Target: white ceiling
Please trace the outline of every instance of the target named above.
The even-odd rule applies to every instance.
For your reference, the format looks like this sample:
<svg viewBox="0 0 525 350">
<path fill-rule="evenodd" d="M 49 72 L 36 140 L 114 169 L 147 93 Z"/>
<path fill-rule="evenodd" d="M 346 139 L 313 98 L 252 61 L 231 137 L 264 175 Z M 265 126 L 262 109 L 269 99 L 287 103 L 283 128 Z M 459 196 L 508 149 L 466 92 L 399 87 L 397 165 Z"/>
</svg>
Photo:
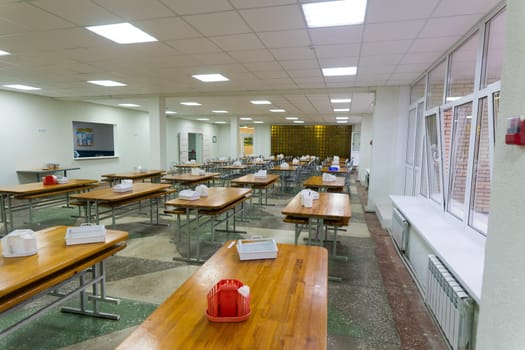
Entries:
<svg viewBox="0 0 525 350">
<path fill-rule="evenodd" d="M 368 0 L 366 19 L 363 25 L 307 29 L 300 4 L 313 1 L 297 0 L 0 0 L 0 50 L 11 52 L 11 56 L 0 56 L 0 84 L 23 84 L 43 88 L 34 94 L 58 98 L 114 105 L 125 102 L 140 104 L 145 111 L 154 96 L 165 96 L 167 106 L 182 118 L 210 117 L 211 121 L 226 120 L 232 116 L 248 116 L 266 123 L 286 123 L 285 116 L 296 116 L 308 123 L 334 124 L 336 116 L 350 116 L 350 123 L 359 123 L 362 117 L 373 113 L 374 91 L 378 86 L 408 85 L 501 0 Z M 120 45 L 98 36 L 83 27 L 90 25 L 117 23 L 127 21 L 157 38 L 159 42 Z M 352 77 L 322 77 L 321 67 L 358 65 L 357 75 Z M 350 113 L 334 113 L 329 99 L 351 97 Z M 194 79 L 193 74 L 220 73 L 231 79 L 226 82 L 204 83 Z M 125 87 L 104 88 L 90 84 L 85 81 L 108 79 L 126 83 Z M 254 106 L 248 102 L 252 99 L 269 99 L 273 105 Z M 185 107 L 178 103 L 189 100 L 201 103 L 200 107 Z M 269 108 L 285 108 L 287 113 L 270 113 Z M 214 115 L 211 110 L 228 110 L 229 114 Z"/>
</svg>

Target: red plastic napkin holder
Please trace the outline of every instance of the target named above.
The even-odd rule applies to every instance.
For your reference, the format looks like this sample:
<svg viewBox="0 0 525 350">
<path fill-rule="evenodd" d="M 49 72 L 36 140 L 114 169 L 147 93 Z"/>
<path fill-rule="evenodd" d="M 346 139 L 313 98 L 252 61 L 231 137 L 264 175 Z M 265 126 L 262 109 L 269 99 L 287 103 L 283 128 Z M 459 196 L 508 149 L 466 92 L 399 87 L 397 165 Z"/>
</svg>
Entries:
<svg viewBox="0 0 525 350">
<path fill-rule="evenodd" d="M 245 297 L 238 292 L 238 289 L 243 286 L 243 282 L 233 279 L 223 279 L 216 283 L 213 288 L 209 291 L 207 296 L 208 306 L 206 313 L 209 320 L 215 322 L 239 322 L 244 321 L 249 318 L 251 312 L 250 307 L 250 297 Z"/>
</svg>

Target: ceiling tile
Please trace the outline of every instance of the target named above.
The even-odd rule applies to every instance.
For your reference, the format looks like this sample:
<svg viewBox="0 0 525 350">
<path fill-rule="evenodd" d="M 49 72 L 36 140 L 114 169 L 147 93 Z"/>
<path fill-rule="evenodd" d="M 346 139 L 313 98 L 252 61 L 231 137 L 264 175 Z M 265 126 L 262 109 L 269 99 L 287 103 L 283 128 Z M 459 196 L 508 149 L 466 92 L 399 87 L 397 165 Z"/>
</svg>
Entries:
<svg viewBox="0 0 525 350">
<path fill-rule="evenodd" d="M 323 28 L 309 29 L 310 36 L 314 45 L 337 44 L 360 43 L 362 38 L 363 25 L 354 25 L 352 26 L 347 26 L 335 27 Z"/>
<path fill-rule="evenodd" d="M 317 57 L 322 58 L 331 58 L 343 56 L 359 56 L 360 49 L 361 45 L 359 44 L 348 44 L 346 45 L 318 45 L 314 47 Z"/>
<path fill-rule="evenodd" d="M 404 54 L 408 49 L 413 41 L 411 40 L 390 40 L 387 41 L 363 42 L 361 49 L 361 54 L 366 56 L 367 55 L 381 55 L 386 53 L 389 54 Z"/>
<path fill-rule="evenodd" d="M 323 68 L 338 67 L 357 66 L 358 61 L 358 57 L 331 57 L 329 58 L 319 58 L 319 63 L 321 66 Z"/>
<path fill-rule="evenodd" d="M 288 60 L 309 59 L 315 59 L 315 53 L 308 47 L 290 47 L 292 48 L 287 48 L 269 49 L 273 54 L 277 60 Z"/>
<path fill-rule="evenodd" d="M 122 19 L 100 6 L 88 0 L 67 1 L 57 0 L 38 0 L 32 2 L 32 4 L 46 11 L 62 18 L 66 18 L 74 24 L 83 26 L 104 24 L 120 22 Z"/>
<path fill-rule="evenodd" d="M 242 16 L 246 21 L 250 27 L 257 31 L 273 31 L 291 29 L 299 29 L 304 28 L 305 24 L 300 7 L 296 5 L 291 6 L 285 6 L 261 8 L 246 10 L 241 10 L 240 12 Z"/>
<path fill-rule="evenodd" d="M 227 35 L 229 36 L 211 37 L 210 39 L 221 48 L 226 51 L 246 50 L 255 49 L 260 49 L 264 48 L 264 47 L 256 35 L 251 33 L 245 33 L 247 34 Z"/>
<path fill-rule="evenodd" d="M 247 33 L 252 32 L 240 16 L 236 12 L 230 11 L 228 12 L 223 12 L 189 16 L 184 17 L 185 20 L 206 36 L 216 36 L 234 34 Z"/>
<path fill-rule="evenodd" d="M 273 71 L 279 70 L 281 69 L 281 65 L 275 61 L 267 61 L 265 62 L 248 62 L 243 65 L 248 69 L 248 70 L 256 72 Z"/>
<path fill-rule="evenodd" d="M 274 58 L 268 50 L 262 49 L 257 50 L 253 50 L 235 51 L 230 52 L 230 55 L 236 59 L 241 63 L 256 62 L 263 62 L 272 61 Z"/>
<path fill-rule="evenodd" d="M 415 38 L 423 26 L 425 22 L 424 20 L 412 20 L 414 21 L 394 22 L 390 23 L 368 24 L 365 27 L 363 38 L 363 42 L 376 41 L 410 39 Z"/>
<path fill-rule="evenodd" d="M 432 52 L 428 53 L 424 52 L 425 53 L 413 53 L 405 55 L 401 61 L 400 60 L 400 64 L 425 63 L 428 67 L 432 63 L 439 57 L 436 53 Z"/>
<path fill-rule="evenodd" d="M 144 0 L 93 0 L 97 3 L 116 15 L 117 15 L 123 19 L 132 20 L 142 19 L 159 18 L 172 14 L 167 7 L 157 0 L 148 0 L 147 6 L 144 6 Z M 78 0 L 76 1 L 67 1 L 73 5 L 78 4 Z M 58 3 L 65 3 L 64 1 L 58 0 L 52 0 Z"/>
<path fill-rule="evenodd" d="M 401 59 L 404 56 L 400 54 L 396 55 L 388 55 L 378 56 L 374 55 L 366 56 L 361 56 L 360 63 L 360 68 L 365 61 L 367 63 L 365 64 L 374 65 L 394 65 L 398 63 Z"/>
<path fill-rule="evenodd" d="M 465 14 L 476 14 L 481 15 L 485 14 L 497 5 L 501 1 L 497 0 L 485 0 L 467 1 L 445 0 L 441 0 L 438 7 L 434 12 L 433 15 L 437 17 L 458 15 Z"/>
<path fill-rule="evenodd" d="M 264 32 L 257 33 L 258 35 L 265 45 L 269 48 L 294 47 L 297 46 L 306 46 L 310 45 L 310 40 L 308 36 L 308 32 L 305 30 L 290 30 L 286 31 Z"/>
<path fill-rule="evenodd" d="M 310 77 L 321 78 L 323 77 L 321 71 L 317 69 L 311 69 L 309 70 L 288 70 L 288 72 L 292 78 Z"/>
<path fill-rule="evenodd" d="M 49 30 L 70 27 L 72 23 L 41 9 L 26 3 L 13 3 L 0 6 L 0 18 L 2 18 L 33 30 Z"/>
<path fill-rule="evenodd" d="M 446 36 L 448 37 L 424 38 L 420 38 L 416 39 L 408 51 L 408 54 L 419 52 L 431 52 L 444 53 L 444 51 L 450 48 L 459 38 L 459 36 Z"/>
<path fill-rule="evenodd" d="M 439 0 L 427 0 L 423 1 L 403 0 L 397 0 L 395 1 L 368 1 L 366 15 L 368 23 L 375 23 L 390 22 L 393 20 L 397 21 L 419 19 L 428 17 L 432 12 Z"/>
<path fill-rule="evenodd" d="M 219 11 L 226 11 L 232 9 L 227 0 L 215 0 L 211 1 L 205 0 L 162 0 L 167 6 L 180 15 L 184 15 L 205 13 L 209 13 Z"/>
<path fill-rule="evenodd" d="M 194 29 L 180 18 L 176 17 L 169 17 L 152 20 L 146 20 L 134 22 L 140 28 L 161 41 L 180 39 L 196 38 L 201 37 L 201 34 Z"/>
<path fill-rule="evenodd" d="M 421 38 L 430 37 L 437 37 L 450 36 L 459 33 L 465 33 L 478 21 L 478 16 L 474 15 L 469 15 L 465 16 L 446 17 L 431 19 L 426 23 L 421 32 L 420 35 Z"/>
<path fill-rule="evenodd" d="M 234 7 L 238 9 L 242 9 L 260 7 L 265 7 L 277 5 L 295 4 L 297 0 L 230 0 L 230 1 Z"/>
<path fill-rule="evenodd" d="M 187 54 L 209 53 L 222 51 L 211 41 L 205 38 L 194 38 L 192 39 L 185 39 L 169 41 L 166 43 L 168 44 L 176 49 L 181 52 Z"/>
<path fill-rule="evenodd" d="M 304 69 L 317 68 L 319 67 L 317 61 L 318 60 L 297 60 L 281 61 L 280 64 L 286 69 Z"/>
</svg>

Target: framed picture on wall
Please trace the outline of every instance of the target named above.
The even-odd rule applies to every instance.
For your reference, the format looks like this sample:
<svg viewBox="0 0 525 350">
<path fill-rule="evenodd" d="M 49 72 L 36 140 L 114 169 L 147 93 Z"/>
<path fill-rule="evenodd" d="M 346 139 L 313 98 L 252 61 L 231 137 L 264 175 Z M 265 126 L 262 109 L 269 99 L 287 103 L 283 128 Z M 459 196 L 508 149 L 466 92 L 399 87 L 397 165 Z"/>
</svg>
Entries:
<svg viewBox="0 0 525 350">
<path fill-rule="evenodd" d="M 212 136 L 212 143 L 216 143 L 217 141 L 217 137 L 216 136 Z"/>
</svg>

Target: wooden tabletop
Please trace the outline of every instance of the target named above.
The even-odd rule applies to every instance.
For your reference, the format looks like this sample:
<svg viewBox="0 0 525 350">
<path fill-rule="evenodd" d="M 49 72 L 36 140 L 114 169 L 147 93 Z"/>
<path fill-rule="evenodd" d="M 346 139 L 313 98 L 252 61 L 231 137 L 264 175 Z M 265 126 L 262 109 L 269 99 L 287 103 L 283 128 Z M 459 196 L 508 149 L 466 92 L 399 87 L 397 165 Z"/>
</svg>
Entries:
<svg viewBox="0 0 525 350">
<path fill-rule="evenodd" d="M 345 167 L 340 167 L 340 169 L 338 170 L 329 170 L 329 167 L 323 167 L 321 170 L 321 172 L 326 173 L 332 173 L 343 174 L 347 173 L 348 169 Z"/>
<path fill-rule="evenodd" d="M 301 205 L 301 193 L 297 194 L 287 205 L 282 211 L 282 214 L 292 216 L 330 219 L 351 219 L 351 213 L 350 200 L 348 194 L 344 193 L 339 193 L 319 192 L 319 199 L 313 201 L 313 208 L 306 208 Z"/>
<path fill-rule="evenodd" d="M 304 187 L 314 187 L 335 188 L 339 188 L 344 187 L 345 181 L 344 177 L 337 177 L 336 176 L 335 181 L 323 181 L 322 176 L 311 176 L 311 177 L 304 181 L 303 184 Z"/>
<path fill-rule="evenodd" d="M 120 192 L 114 192 L 114 188 L 105 188 L 88 192 L 72 195 L 71 198 L 79 200 L 89 201 L 108 202 L 115 202 L 132 198 L 146 195 L 152 193 L 159 192 L 172 186 L 168 184 L 146 183 L 134 183 L 132 191 Z"/>
<path fill-rule="evenodd" d="M 273 167 L 269 170 L 274 171 L 295 171 L 297 170 L 297 166 L 290 165 L 288 168 L 283 168 L 280 166 Z"/>
<path fill-rule="evenodd" d="M 25 257 L 7 258 L 0 256 L 0 302 L 8 294 L 26 287 L 41 280 L 45 280 L 49 276 L 58 272 L 63 269 L 68 267 L 110 247 L 119 244 L 128 238 L 128 233 L 123 231 L 107 230 L 105 242 L 66 246 L 65 242 L 66 226 L 59 226 L 41 230 L 36 232 L 38 250 L 37 254 Z"/>
<path fill-rule="evenodd" d="M 43 168 L 39 169 L 19 170 L 15 171 L 18 173 L 28 173 L 39 174 L 52 173 L 62 171 L 78 170 L 81 168 L 77 167 L 70 167 L 64 168 L 61 167 L 57 168 Z"/>
<path fill-rule="evenodd" d="M 220 169 L 231 170 L 241 170 L 246 169 L 250 166 L 243 164 L 239 165 L 234 165 L 220 166 Z"/>
<path fill-rule="evenodd" d="M 239 184 L 254 185 L 267 185 L 271 184 L 275 182 L 279 179 L 279 175 L 272 174 L 268 174 L 264 177 L 256 177 L 255 174 L 247 174 L 247 175 L 231 180 L 231 183 Z"/>
<path fill-rule="evenodd" d="M 90 185 L 94 184 L 98 182 L 97 180 L 83 179 L 69 179 L 68 183 L 62 184 L 45 185 L 41 182 L 14 185 L 10 186 L 0 187 L 0 193 L 7 193 L 19 195 L 29 195 L 41 193 L 49 193 L 64 190 L 71 188 L 81 187 Z"/>
<path fill-rule="evenodd" d="M 206 180 L 214 178 L 212 177 L 220 176 L 220 173 L 214 172 L 207 172 L 203 175 L 193 175 L 190 173 L 177 174 L 164 176 L 163 179 L 168 181 L 175 182 L 185 183 L 200 182 Z"/>
<path fill-rule="evenodd" d="M 187 208 L 210 209 L 220 209 L 230 204 L 242 199 L 252 192 L 252 190 L 248 188 L 220 187 L 210 187 L 208 190 L 208 197 L 202 197 L 196 200 L 186 200 L 178 198 L 170 200 L 165 203 L 166 206 L 171 206 Z"/>
<path fill-rule="evenodd" d="M 150 171 L 133 172 L 111 173 L 102 175 L 102 177 L 105 177 L 111 179 L 139 179 L 158 176 L 159 176 L 166 172 L 163 170 L 148 170 Z"/>
<path fill-rule="evenodd" d="M 280 349 L 302 349 L 322 350 L 327 348 L 327 305 L 328 257 L 326 249 L 320 247 L 279 244 L 277 259 L 240 261 L 235 247 L 228 249 L 228 241 L 127 338 L 117 349 Z M 251 295 L 251 315 L 246 321 L 237 323 L 215 323 L 208 320 L 205 313 L 207 308 L 207 293 L 220 280 L 225 278 L 237 279 L 250 287 Z"/>
<path fill-rule="evenodd" d="M 202 164 L 198 163 L 190 163 L 186 164 L 179 164 L 175 166 L 178 168 L 197 168 L 202 166 Z"/>
</svg>

